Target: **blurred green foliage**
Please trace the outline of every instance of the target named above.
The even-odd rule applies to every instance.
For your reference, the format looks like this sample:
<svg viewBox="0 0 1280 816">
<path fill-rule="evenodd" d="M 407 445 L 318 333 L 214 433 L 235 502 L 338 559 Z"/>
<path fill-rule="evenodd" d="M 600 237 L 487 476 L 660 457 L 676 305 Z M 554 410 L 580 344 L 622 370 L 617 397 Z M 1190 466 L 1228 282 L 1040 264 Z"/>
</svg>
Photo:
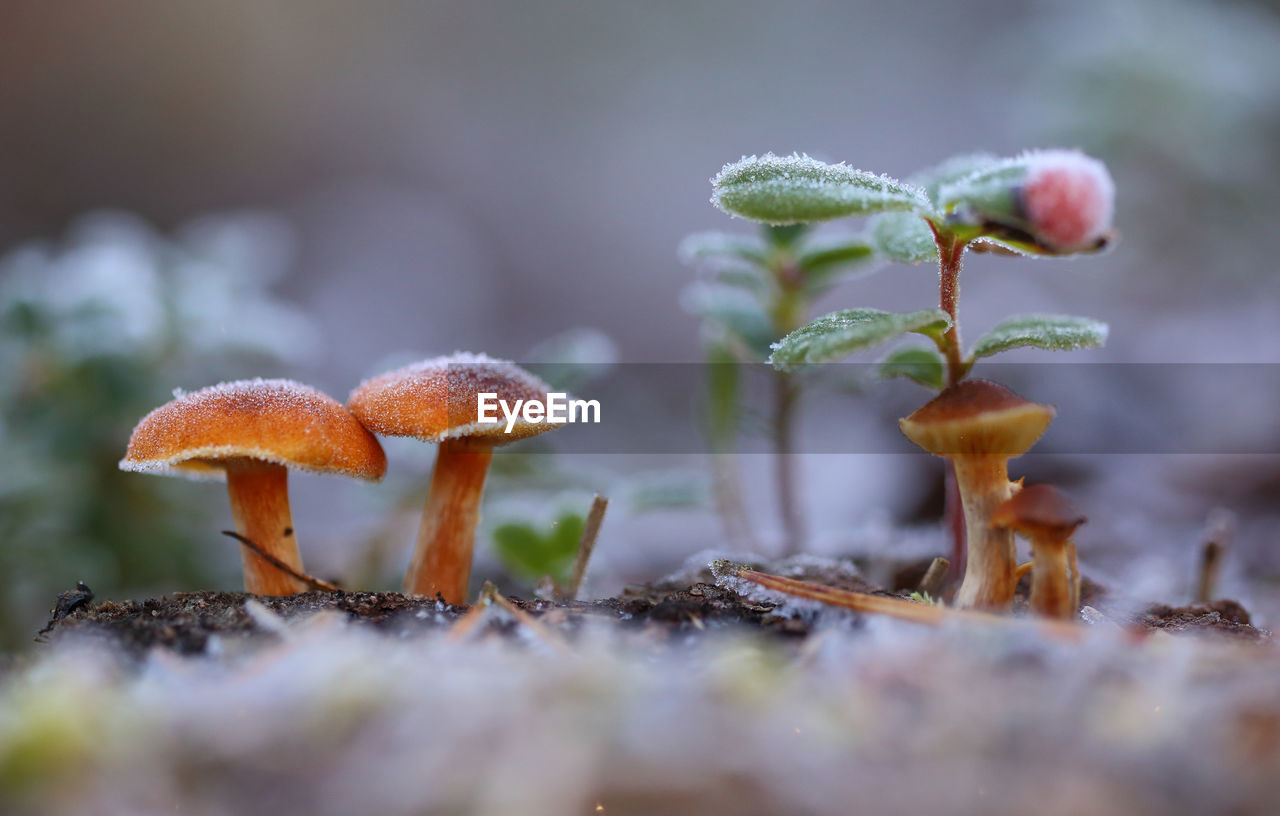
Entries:
<svg viewBox="0 0 1280 816">
<path fill-rule="evenodd" d="M 29 640 L 59 593 L 83 579 L 102 598 L 230 584 L 235 577 L 215 574 L 209 515 L 217 504 L 175 480 L 122 473 L 117 468 L 133 425 L 148 411 L 169 399 L 174 386 L 193 387 L 298 360 L 313 352 L 318 335 L 301 313 L 271 298 L 265 289 L 286 268 L 290 253 L 289 232 L 265 216 L 239 216 L 196 221 L 168 240 L 130 216 L 98 213 L 75 224 L 61 243 L 33 242 L 19 246 L 0 259 L 0 501 L 0 645 L 7 649 Z"/>
<path fill-rule="evenodd" d="M 567 583 L 583 532 L 585 521 L 582 515 L 572 512 L 564 512 L 559 515 L 545 533 L 529 522 L 510 522 L 499 525 L 493 532 L 495 549 L 505 567 L 518 577 L 534 582 L 545 576 L 550 576 L 558 585 Z"/>
</svg>

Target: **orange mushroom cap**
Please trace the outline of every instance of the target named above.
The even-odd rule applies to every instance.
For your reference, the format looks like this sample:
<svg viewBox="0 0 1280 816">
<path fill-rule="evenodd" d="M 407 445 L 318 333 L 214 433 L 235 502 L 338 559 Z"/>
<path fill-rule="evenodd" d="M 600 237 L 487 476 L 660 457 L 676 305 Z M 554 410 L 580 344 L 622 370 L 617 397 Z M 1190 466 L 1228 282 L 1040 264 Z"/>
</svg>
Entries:
<svg viewBox="0 0 1280 816">
<path fill-rule="evenodd" d="M 1076 505 L 1058 488 L 1047 484 L 1039 484 L 1024 488 L 995 510 L 990 520 L 993 526 L 1009 528 L 1038 539 L 1065 541 L 1087 519 Z"/>
<path fill-rule="evenodd" d="M 374 377 L 360 384 L 349 396 L 348 407 L 364 426 L 377 434 L 414 437 L 431 443 L 449 439 L 474 440 L 494 445 L 504 444 L 560 427 L 561 423 L 532 423 L 518 417 L 510 433 L 506 433 L 506 418 L 493 402 L 493 416 L 500 418 L 498 423 L 479 423 L 478 398 L 481 393 L 489 393 L 513 406 L 517 400 L 545 403 L 551 388 L 542 380 L 509 361 L 493 359 L 484 354 L 456 353 L 422 361 Z"/>
<path fill-rule="evenodd" d="M 933 454 L 945 457 L 960 455 L 999 455 L 1014 457 L 1026 452 L 1041 436 L 1056 413 L 1053 407 L 1028 401 L 1006 388 L 985 380 L 967 380 L 948 388 L 909 416 L 900 420 L 900 429 L 914 443 Z"/>
<path fill-rule="evenodd" d="M 376 438 L 340 403 L 313 388 L 286 379 L 257 379 L 221 384 L 179 396 L 145 416 L 132 432 L 125 456 L 118 465 L 124 470 L 216 478 L 226 476 L 218 460 L 249 458 L 314 472 L 335 473 L 376 482 L 385 474 L 386 458 Z"/>
</svg>

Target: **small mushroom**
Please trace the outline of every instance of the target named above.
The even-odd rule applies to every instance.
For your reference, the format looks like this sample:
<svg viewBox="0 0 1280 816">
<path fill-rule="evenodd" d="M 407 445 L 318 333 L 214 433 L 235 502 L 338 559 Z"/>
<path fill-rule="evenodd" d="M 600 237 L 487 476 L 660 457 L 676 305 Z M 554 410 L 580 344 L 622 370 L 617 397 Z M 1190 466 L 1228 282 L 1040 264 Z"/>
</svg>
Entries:
<svg viewBox="0 0 1280 816">
<path fill-rule="evenodd" d="M 1030 606 L 1034 613 L 1047 617 L 1068 620 L 1074 619 L 1079 609 L 1080 580 L 1075 547 L 1071 537 L 1076 528 L 1087 520 L 1077 507 L 1058 489 L 1046 483 L 1025 488 L 995 510 L 990 522 L 996 528 L 1007 528 L 1026 537 L 1032 545 L 1032 579 Z"/>
<path fill-rule="evenodd" d="M 954 600 L 958 607 L 1004 611 L 1011 607 L 1015 588 L 1016 553 L 1012 531 L 990 527 L 990 515 L 1013 494 L 1014 486 L 1008 479 L 1007 460 L 1027 451 L 1043 433 L 1055 414 L 1053 407 L 1033 403 L 996 384 L 982 380 L 967 380 L 944 390 L 938 396 L 899 423 L 901 430 L 911 441 L 927 451 L 953 461 L 964 515 L 969 549 L 964 578 Z"/>
<path fill-rule="evenodd" d="M 509 423 L 500 410 L 498 423 L 481 423 L 478 400 L 481 394 L 492 394 L 495 410 L 499 400 L 513 407 L 518 399 L 539 409 L 533 413 L 544 415 L 550 386 L 513 363 L 461 352 L 427 360 L 366 380 L 351 393 L 348 404 L 353 414 L 369 429 L 377 434 L 412 437 L 440 444 L 417 541 L 404 584 L 404 593 L 432 597 L 438 594 L 448 603 L 459 604 L 466 602 L 483 487 L 493 448 L 559 427 L 559 423 L 527 420 L 523 412 Z"/>
<path fill-rule="evenodd" d="M 289 509 L 287 482 L 288 468 L 340 474 L 377 482 L 385 472 L 386 460 L 379 442 L 341 404 L 313 388 L 288 380 L 253 380 L 220 384 L 178 397 L 145 416 L 134 429 L 120 467 L 124 470 L 226 480 L 236 531 L 267 553 L 301 573 L 303 569 Z M 241 547 L 247 592 L 263 595 L 289 595 L 304 591 L 305 585 L 247 548 Z"/>
</svg>

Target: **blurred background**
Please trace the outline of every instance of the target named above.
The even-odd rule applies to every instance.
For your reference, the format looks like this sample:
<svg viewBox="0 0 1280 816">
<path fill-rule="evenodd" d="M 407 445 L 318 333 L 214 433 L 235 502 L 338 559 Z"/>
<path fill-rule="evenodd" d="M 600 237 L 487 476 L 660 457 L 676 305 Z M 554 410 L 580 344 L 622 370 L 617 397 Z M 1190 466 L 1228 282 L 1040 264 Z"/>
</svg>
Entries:
<svg viewBox="0 0 1280 816">
<path fill-rule="evenodd" d="M 103 598 L 239 585 L 237 552 L 215 532 L 231 526 L 222 489 L 116 471 L 132 424 L 171 392 L 247 376 L 293 376 L 341 399 L 362 378 L 402 361 L 464 348 L 512 358 L 667 363 L 700 361 L 699 326 L 678 301 L 692 274 L 675 256 L 682 236 L 703 229 L 753 231 L 710 206 L 708 177 L 745 153 L 798 151 L 901 177 L 957 152 L 1074 146 L 1105 159 L 1117 181 L 1120 246 L 1100 259 L 1029 262 L 977 256 L 967 262 L 961 311 L 971 334 L 1016 311 L 1090 314 L 1112 324 L 1110 345 L 1071 362 L 1277 363 L 1274 225 L 1280 187 L 1280 13 L 1275 2 L 1152 0 L 922 2 L 646 3 L 341 2 L 176 4 L 76 2 L 0 6 L 0 543 L 2 643 L 25 643 L 60 591 L 83 579 Z M 1274 607 L 1280 462 L 1274 454 L 1029 456 L 1016 470 L 1072 488 L 1093 520 L 1080 537 L 1084 562 L 1140 593 L 1183 601 L 1206 520 L 1219 506 L 1232 513 L 1235 541 L 1227 588 L 1265 611 Z M 704 455 L 640 454 L 513 456 L 494 476 L 478 572 L 520 571 L 496 561 L 487 537 L 512 518 L 550 527 L 599 490 L 615 496 L 594 567 L 593 594 L 669 572 L 697 551 L 728 546 L 702 494 Z M 379 487 L 304 476 L 292 479 L 295 518 L 310 571 L 363 587 L 395 587 L 407 555 L 433 454 L 426 445 L 389 443 L 390 483 Z M 891 548 L 935 552 L 936 466 L 925 457 L 806 453 L 799 467 L 814 552 Z M 936 303 L 936 275 L 928 268 L 899 267 L 836 287 L 815 312 L 856 305 L 912 310 Z M 743 486 L 765 545 L 774 537 L 767 455 L 742 455 Z M 1210 394 L 1173 366 L 1164 393 L 1211 413 L 1231 395 Z M 1273 452 L 1280 432 L 1273 405 L 1260 404 L 1232 418 Z M 816 452 L 832 417 L 811 410 L 800 427 Z M 893 415 L 868 398 L 849 398 L 845 410 L 873 414 L 893 434 Z M 1128 398 L 1122 383 L 1085 399 L 1122 410 Z"/>
</svg>

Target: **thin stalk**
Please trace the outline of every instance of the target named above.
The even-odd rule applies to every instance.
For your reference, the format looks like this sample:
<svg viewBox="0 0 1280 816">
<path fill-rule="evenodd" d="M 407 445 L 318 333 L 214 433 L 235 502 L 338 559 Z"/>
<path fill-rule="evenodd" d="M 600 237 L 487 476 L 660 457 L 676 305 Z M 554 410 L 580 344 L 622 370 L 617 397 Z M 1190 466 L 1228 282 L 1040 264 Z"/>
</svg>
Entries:
<svg viewBox="0 0 1280 816">
<path fill-rule="evenodd" d="M 939 253 L 939 306 L 951 319 L 951 326 L 943 335 L 941 349 L 945 357 L 948 385 L 958 384 L 965 376 L 967 369 L 962 359 L 958 314 L 959 280 L 966 243 L 950 233 L 941 232 L 931 224 Z"/>
<path fill-rule="evenodd" d="M 947 383 L 952 386 L 962 381 L 969 369 L 963 362 L 958 316 L 959 280 L 966 243 L 952 234 L 940 231 L 930 222 L 939 254 L 939 307 L 951 318 L 951 326 L 944 334 L 939 345 L 945 359 Z M 944 528 L 949 531 L 952 539 L 951 576 L 954 580 L 965 574 L 968 545 L 962 502 L 956 478 L 954 462 L 948 460 L 945 466 L 944 495 Z"/>
<path fill-rule="evenodd" d="M 805 541 L 805 523 L 800 509 L 793 442 L 794 438 L 795 410 L 801 389 L 794 374 L 774 371 L 774 408 L 772 418 L 772 434 L 774 443 L 775 481 L 783 535 L 782 554 L 787 555 L 802 551 Z M 775 334 L 781 338 L 803 325 L 807 316 L 808 302 L 804 292 L 802 272 L 787 252 L 773 265 L 777 294 L 772 311 Z"/>
<path fill-rule="evenodd" d="M 798 386 L 791 373 L 775 372 L 775 390 L 774 431 L 775 476 L 783 534 L 783 554 L 792 554 L 800 551 L 803 546 L 805 534 L 803 518 L 798 505 L 797 484 L 793 446 L 794 411 L 799 394 Z"/>
</svg>

